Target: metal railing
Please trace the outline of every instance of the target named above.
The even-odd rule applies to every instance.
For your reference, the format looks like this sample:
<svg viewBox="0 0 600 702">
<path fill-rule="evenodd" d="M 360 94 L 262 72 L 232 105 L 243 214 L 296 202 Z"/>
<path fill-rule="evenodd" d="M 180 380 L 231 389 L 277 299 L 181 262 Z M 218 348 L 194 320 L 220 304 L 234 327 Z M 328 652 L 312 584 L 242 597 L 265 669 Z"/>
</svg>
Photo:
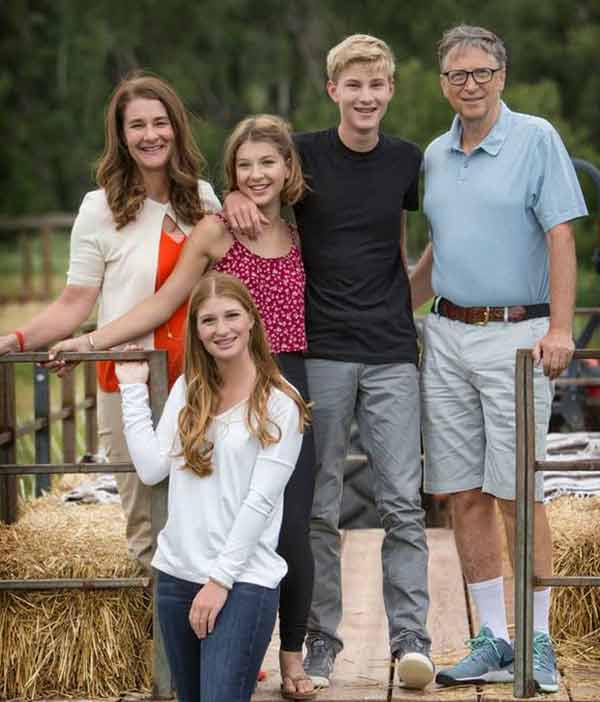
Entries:
<svg viewBox="0 0 600 702">
<path fill-rule="evenodd" d="M 559 577 L 541 578 L 534 575 L 534 539 L 535 473 L 539 471 L 600 471 L 600 460 L 578 459 L 567 461 L 537 460 L 535 445 L 535 422 L 533 360 L 531 349 L 518 349 L 516 356 L 515 387 L 516 391 L 516 500 L 517 518 L 516 522 L 515 585 L 515 669 L 514 692 L 515 697 L 525 698 L 535 696 L 535 686 L 533 671 L 533 592 L 535 587 L 579 587 L 600 586 L 600 576 Z M 574 359 L 600 358 L 600 349 L 575 350 Z"/>
<path fill-rule="evenodd" d="M 17 520 L 17 477 L 23 475 L 43 475 L 77 473 L 101 473 L 134 472 L 133 463 L 75 463 L 74 452 L 69 449 L 65 457 L 72 461 L 59 464 L 50 463 L 49 448 L 41 439 L 36 441 L 36 464 L 16 464 L 16 438 L 24 428 L 16 429 L 14 363 L 35 363 L 49 360 L 47 352 L 8 354 L 0 357 L 0 520 L 10 523 Z M 48 590 L 69 588 L 94 590 L 98 589 L 153 586 L 153 662 L 152 697 L 156 699 L 172 697 L 171 677 L 157 616 L 156 601 L 156 581 L 146 577 L 121 578 L 53 579 L 37 580 L 0 580 L 0 590 Z M 108 351 L 89 353 L 64 353 L 63 358 L 68 361 L 129 360 L 148 360 L 150 368 L 150 400 L 153 419 L 156 425 L 162 412 L 168 391 L 166 351 L 122 352 Z M 157 535 L 166 522 L 167 504 L 167 480 L 152 489 L 151 516 L 153 544 L 155 548 Z M 49 432 L 50 416 L 48 394 L 42 393 L 34 422 L 34 430 Z M 63 385 L 63 407 L 57 416 L 64 421 L 73 419 L 75 404 L 65 407 L 65 391 Z M 67 381 L 67 399 L 73 400 L 73 379 Z M 74 433 L 74 426 L 69 426 L 68 436 Z M 41 463 L 40 456 L 48 459 Z M 91 408 L 85 403 L 86 412 Z M 48 413 L 43 416 L 42 408 Z"/>
</svg>

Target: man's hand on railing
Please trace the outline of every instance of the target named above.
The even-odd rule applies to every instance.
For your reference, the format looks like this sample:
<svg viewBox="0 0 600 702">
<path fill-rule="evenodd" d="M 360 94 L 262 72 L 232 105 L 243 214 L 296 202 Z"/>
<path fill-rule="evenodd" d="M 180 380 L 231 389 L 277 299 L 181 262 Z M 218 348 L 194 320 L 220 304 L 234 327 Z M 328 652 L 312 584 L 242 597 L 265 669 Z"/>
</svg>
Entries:
<svg viewBox="0 0 600 702">
<path fill-rule="evenodd" d="M 538 341 L 533 349 L 533 358 L 536 365 L 543 364 L 544 374 L 554 381 L 565 369 L 569 364 L 572 358 L 575 347 L 571 333 L 553 330 L 549 330 L 547 334 Z"/>
<path fill-rule="evenodd" d="M 115 363 L 115 373 L 120 384 L 128 384 L 147 383 L 149 376 L 149 364 L 145 361 L 120 361 Z M 127 351 L 143 351 L 144 349 L 140 346 L 129 344 L 122 350 Z"/>
</svg>

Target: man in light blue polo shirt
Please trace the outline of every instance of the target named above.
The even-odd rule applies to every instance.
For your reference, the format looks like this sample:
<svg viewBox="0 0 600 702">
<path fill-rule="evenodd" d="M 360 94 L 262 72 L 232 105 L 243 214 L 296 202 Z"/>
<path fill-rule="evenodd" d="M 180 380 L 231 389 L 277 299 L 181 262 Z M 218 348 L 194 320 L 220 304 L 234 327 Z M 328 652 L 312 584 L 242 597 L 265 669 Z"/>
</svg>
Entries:
<svg viewBox="0 0 600 702">
<path fill-rule="evenodd" d="M 514 548 L 515 506 L 515 460 L 514 373 L 516 348 L 534 347 L 537 451 L 543 456 L 553 392 L 552 381 L 567 367 L 573 353 L 572 324 L 576 276 L 575 246 L 570 221 L 588 214 L 571 161 L 556 130 L 545 119 L 513 112 L 500 99 L 506 76 L 506 51 L 500 38 L 481 27 L 458 26 L 445 33 L 439 45 L 442 91 L 456 113 L 450 131 L 433 141 L 425 152 L 425 212 L 429 220 L 431 241 L 410 278 L 414 308 L 436 294 L 434 306 L 424 325 L 422 374 L 423 424 L 426 457 L 425 490 L 431 493 L 450 493 L 455 534 L 464 574 L 481 622 L 481 631 L 471 642 L 471 653 L 456 665 L 437 673 L 437 682 L 445 685 L 513 680 L 513 652 L 507 629 L 502 576 L 500 539 L 495 512 L 497 504 L 505 520 L 509 548 Z M 549 588 L 534 593 L 534 676 L 541 691 L 558 690 L 555 656 L 548 631 Z M 552 543 L 542 499 L 542 484 L 537 484 L 535 514 L 535 574 L 547 578 L 552 574 Z"/>
</svg>

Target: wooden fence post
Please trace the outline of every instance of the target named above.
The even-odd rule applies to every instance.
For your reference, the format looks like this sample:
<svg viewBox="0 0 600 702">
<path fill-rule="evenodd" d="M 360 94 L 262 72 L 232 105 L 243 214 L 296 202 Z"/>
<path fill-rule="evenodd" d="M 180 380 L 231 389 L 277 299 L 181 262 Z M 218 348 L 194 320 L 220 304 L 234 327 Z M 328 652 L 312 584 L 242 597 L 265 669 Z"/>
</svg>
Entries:
<svg viewBox="0 0 600 702">
<path fill-rule="evenodd" d="M 20 239 L 22 260 L 22 288 L 20 297 L 23 302 L 27 302 L 33 298 L 32 275 L 33 266 L 32 263 L 32 257 L 31 238 L 27 232 L 22 231 L 19 236 Z"/>
<path fill-rule="evenodd" d="M 171 675 L 157 614 L 157 583 L 156 576 L 153 580 L 153 680 L 152 695 L 153 699 L 163 699 L 173 697 Z M 167 360 L 165 351 L 153 351 L 149 359 L 150 371 L 150 399 L 154 424 L 158 422 L 168 395 L 168 383 Z M 153 545 L 156 550 L 156 540 L 159 532 L 167 521 L 167 506 L 168 480 L 164 480 L 160 484 L 153 487 L 151 501 L 151 517 Z"/>
<path fill-rule="evenodd" d="M 0 446 L 0 464 L 16 463 L 16 438 L 15 434 L 16 424 L 16 414 L 14 368 L 12 363 L 0 364 L 0 433 L 7 432 L 12 434 L 10 442 Z M 17 507 L 18 499 L 17 478 L 13 476 L 0 477 L 0 521 L 11 524 L 17 520 Z"/>
<path fill-rule="evenodd" d="M 63 463 L 76 463 L 76 415 L 75 406 L 76 402 L 75 393 L 75 375 L 72 371 L 62 379 L 61 392 L 62 416 L 62 436 L 63 458 Z"/>
<path fill-rule="evenodd" d="M 52 242 L 52 230 L 50 226 L 46 224 L 44 224 L 41 229 L 42 256 L 43 278 L 44 290 L 43 288 L 44 299 L 52 299 Z"/>
<path fill-rule="evenodd" d="M 94 456 L 98 450 L 97 408 L 97 395 L 96 372 L 95 362 L 90 361 L 85 363 L 84 368 L 84 388 L 85 410 L 85 450 L 87 454 Z"/>
</svg>

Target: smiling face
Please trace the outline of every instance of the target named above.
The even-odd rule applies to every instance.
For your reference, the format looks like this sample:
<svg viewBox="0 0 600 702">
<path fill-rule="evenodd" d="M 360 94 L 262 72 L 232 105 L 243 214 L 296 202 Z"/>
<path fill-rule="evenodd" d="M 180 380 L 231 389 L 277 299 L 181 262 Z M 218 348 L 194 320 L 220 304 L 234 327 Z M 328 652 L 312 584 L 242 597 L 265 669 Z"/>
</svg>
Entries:
<svg viewBox="0 0 600 702">
<path fill-rule="evenodd" d="M 236 153 L 235 162 L 235 169 L 237 185 L 239 191 L 254 202 L 259 208 L 264 209 L 274 204 L 280 205 L 281 193 L 290 174 L 290 168 L 277 148 L 272 142 L 264 141 L 246 141 L 240 145 Z"/>
<path fill-rule="evenodd" d="M 135 98 L 126 105 L 123 114 L 123 131 L 126 145 L 129 153 L 142 174 L 159 171 L 165 171 L 174 148 L 175 136 L 173 128 L 166 109 L 161 100 L 142 98 Z"/>
<path fill-rule="evenodd" d="M 196 314 L 196 326 L 198 337 L 208 354 L 212 356 L 217 363 L 231 361 L 249 354 L 250 333 L 255 321 L 239 301 L 231 297 L 211 295 L 199 307 Z"/>
<path fill-rule="evenodd" d="M 363 136 L 378 133 L 380 123 L 386 111 L 394 91 L 394 86 L 384 65 L 379 63 L 360 62 L 356 61 L 350 64 L 341 72 L 336 82 L 330 80 L 327 85 L 327 91 L 332 100 L 337 104 L 340 111 L 340 129 L 347 134 L 354 134 Z"/>
<path fill-rule="evenodd" d="M 443 93 L 454 110 L 465 125 L 476 124 L 489 130 L 494 124 L 499 114 L 501 94 L 505 84 L 506 73 L 504 69 L 495 72 L 490 82 L 478 85 L 471 74 L 463 86 L 452 86 L 445 76 L 441 76 L 441 85 Z M 480 48 L 474 47 L 462 47 L 458 46 L 447 55 L 442 66 L 443 72 L 454 70 L 461 70 L 472 71 L 478 68 L 488 68 L 495 69 L 499 68 L 498 62 L 492 55 Z"/>
</svg>

